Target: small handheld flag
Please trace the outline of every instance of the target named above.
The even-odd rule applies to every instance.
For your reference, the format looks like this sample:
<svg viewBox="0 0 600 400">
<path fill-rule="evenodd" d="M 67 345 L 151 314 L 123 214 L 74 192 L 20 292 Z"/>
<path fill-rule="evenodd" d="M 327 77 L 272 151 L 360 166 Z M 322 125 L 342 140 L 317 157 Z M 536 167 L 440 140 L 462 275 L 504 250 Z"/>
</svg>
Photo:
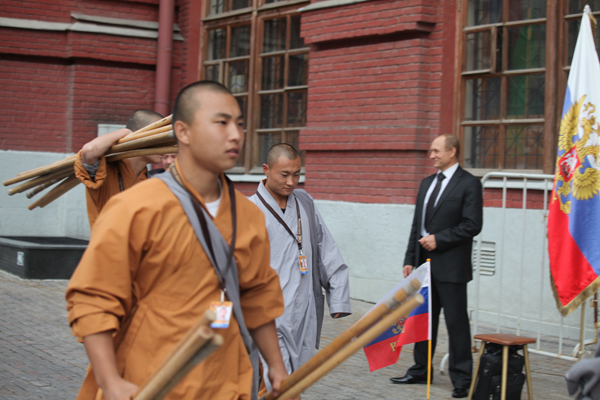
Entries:
<svg viewBox="0 0 600 400">
<path fill-rule="evenodd" d="M 424 297 L 425 302 L 414 309 L 407 318 L 400 320 L 381 335 L 366 346 L 363 349 L 367 358 L 371 372 L 394 364 L 398 361 L 402 345 L 418 342 L 431 339 L 430 307 L 429 295 L 430 267 L 429 262 L 425 262 L 393 289 L 390 293 L 394 293 L 413 279 L 417 279 L 422 283 L 420 294 Z M 389 296 L 388 293 L 376 306 Z"/>
</svg>

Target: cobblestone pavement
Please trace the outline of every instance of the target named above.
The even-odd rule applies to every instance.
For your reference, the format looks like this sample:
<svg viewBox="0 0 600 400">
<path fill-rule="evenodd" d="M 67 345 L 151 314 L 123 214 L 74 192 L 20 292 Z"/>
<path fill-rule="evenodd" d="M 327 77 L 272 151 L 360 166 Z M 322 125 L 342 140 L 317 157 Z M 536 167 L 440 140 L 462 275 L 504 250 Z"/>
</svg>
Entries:
<svg viewBox="0 0 600 400">
<path fill-rule="evenodd" d="M 72 337 L 67 323 L 64 296 L 67 281 L 24 280 L 0 270 L 0 399 L 43 399 L 54 400 L 75 398 L 84 376 L 87 360 L 83 346 Z M 426 385 L 401 386 L 390 384 L 389 377 L 403 375 L 412 362 L 412 346 L 404 346 L 398 364 L 370 373 L 363 351 L 355 354 L 302 395 L 303 400 L 398 399 L 426 399 Z M 530 353 L 534 398 L 543 400 L 568 399 L 564 375 L 573 363 L 566 361 Z M 451 399 L 452 387 L 448 375 L 439 374 L 439 367 L 442 357 L 447 351 L 447 338 L 444 325 L 441 324 L 438 348 L 434 360 L 435 378 L 431 388 L 431 399 Z M 326 318 L 323 330 L 322 345 L 326 345 L 371 308 L 372 304 L 352 300 L 354 315 L 340 320 Z"/>
</svg>

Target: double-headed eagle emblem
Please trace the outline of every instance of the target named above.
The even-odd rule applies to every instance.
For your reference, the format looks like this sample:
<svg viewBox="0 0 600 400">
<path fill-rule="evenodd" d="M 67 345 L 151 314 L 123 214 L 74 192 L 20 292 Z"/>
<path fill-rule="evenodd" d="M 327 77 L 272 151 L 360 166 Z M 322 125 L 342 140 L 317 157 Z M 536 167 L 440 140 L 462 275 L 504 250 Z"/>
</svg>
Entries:
<svg viewBox="0 0 600 400">
<path fill-rule="evenodd" d="M 556 174 L 554 184 L 553 198 L 560 202 L 560 209 L 566 214 L 570 213 L 572 200 L 587 200 L 597 195 L 600 189 L 600 168 L 597 164 L 600 150 L 598 134 L 598 126 L 595 115 L 595 105 L 590 102 L 584 104 L 586 94 L 573 104 L 561 121 L 558 145 L 558 156 L 556 164 Z M 582 133 L 581 138 L 578 131 L 581 127 Z M 584 116 L 580 120 L 580 114 Z"/>
</svg>

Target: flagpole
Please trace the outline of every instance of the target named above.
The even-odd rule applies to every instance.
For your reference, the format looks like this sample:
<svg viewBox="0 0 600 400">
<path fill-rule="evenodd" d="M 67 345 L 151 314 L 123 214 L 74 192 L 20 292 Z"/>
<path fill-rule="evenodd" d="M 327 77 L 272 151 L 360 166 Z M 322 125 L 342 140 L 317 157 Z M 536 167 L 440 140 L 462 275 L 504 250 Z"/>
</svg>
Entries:
<svg viewBox="0 0 600 400">
<path fill-rule="evenodd" d="M 431 367 L 432 359 L 431 361 L 432 353 L 432 343 L 431 339 L 429 340 L 428 341 L 428 360 L 427 381 L 427 400 L 431 399 L 430 398 L 431 375 Z"/>
<path fill-rule="evenodd" d="M 584 350 L 584 339 L 585 319 L 585 310 L 586 300 L 584 300 L 581 305 L 581 315 L 580 336 L 580 343 L 578 358 L 582 358 Z"/>
</svg>

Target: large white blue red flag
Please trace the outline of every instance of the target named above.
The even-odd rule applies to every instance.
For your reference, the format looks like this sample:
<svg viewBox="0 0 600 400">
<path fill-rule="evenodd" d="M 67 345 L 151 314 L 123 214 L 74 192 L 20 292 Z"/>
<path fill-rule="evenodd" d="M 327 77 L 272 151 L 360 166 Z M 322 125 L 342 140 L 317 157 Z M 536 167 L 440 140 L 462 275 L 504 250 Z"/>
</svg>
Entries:
<svg viewBox="0 0 600 400">
<path fill-rule="evenodd" d="M 590 8 L 586 5 L 584 11 L 575 48 L 567 85 L 560 128 L 555 176 L 548 218 L 548 233 L 549 255 L 553 289 L 559 310 L 564 317 L 576 308 L 600 287 L 600 247 L 599 243 L 600 211 L 600 165 L 599 154 L 600 144 L 598 139 L 600 115 L 600 64 L 594 44 L 591 23 L 592 16 Z"/>
<path fill-rule="evenodd" d="M 414 279 L 418 279 L 422 283 L 421 288 L 419 293 L 424 297 L 425 301 L 412 311 L 408 317 L 400 320 L 381 335 L 366 346 L 363 349 L 367 358 L 371 372 L 391 365 L 397 362 L 403 345 L 431 339 L 431 325 L 430 321 L 431 309 L 431 305 L 429 293 L 430 271 L 430 263 L 426 262 L 419 267 L 399 284 L 374 306 L 374 308 L 390 296 L 405 286 Z"/>
</svg>

